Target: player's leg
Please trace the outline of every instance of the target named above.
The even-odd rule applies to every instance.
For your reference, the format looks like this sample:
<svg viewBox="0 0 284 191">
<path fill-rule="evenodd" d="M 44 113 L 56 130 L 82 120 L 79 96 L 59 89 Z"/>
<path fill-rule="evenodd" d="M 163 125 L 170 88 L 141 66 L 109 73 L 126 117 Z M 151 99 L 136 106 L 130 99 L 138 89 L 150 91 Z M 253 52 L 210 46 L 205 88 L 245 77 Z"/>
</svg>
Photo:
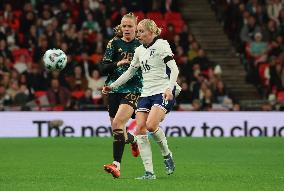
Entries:
<svg viewBox="0 0 284 191">
<path fill-rule="evenodd" d="M 146 126 L 146 121 L 149 113 L 145 112 L 138 111 L 136 114 L 137 130 L 136 129 L 137 135 L 137 141 L 140 152 L 141 159 L 142 159 L 145 171 L 145 174 L 142 176 L 135 179 L 156 179 L 156 177 L 154 174 L 152 159 L 152 153 L 150 143 L 147 135 Z"/>
<path fill-rule="evenodd" d="M 163 156 L 167 156 L 170 152 L 170 151 L 167 144 L 167 140 L 163 131 L 159 126 L 159 124 L 165 116 L 166 115 L 164 111 L 159 107 L 152 106 L 151 110 L 147 119 L 146 125 L 148 131 L 152 132 L 152 134 L 154 139 L 158 144 L 160 148 L 161 152 Z"/>
<path fill-rule="evenodd" d="M 134 109 L 130 106 L 126 104 L 121 104 L 116 114 L 112 124 L 114 135 L 115 141 L 114 139 L 113 145 L 114 151 L 113 155 L 114 157 L 114 161 L 117 161 L 120 169 L 120 164 L 122 157 L 126 140 L 124 131 L 126 123 L 130 118 L 134 111 Z"/>
<path fill-rule="evenodd" d="M 162 156 L 164 157 L 164 161 L 166 168 L 167 174 L 172 174 L 175 168 L 175 166 L 173 160 L 171 151 L 170 151 L 168 146 L 166 137 L 163 130 L 159 127 L 159 123 L 165 118 L 166 112 L 165 108 L 161 107 L 157 105 L 156 106 L 154 105 L 151 109 L 151 110 L 147 119 L 146 126 L 147 126 L 147 130 L 153 133 L 154 134 L 152 134 L 155 141 L 156 141 L 160 148 Z"/>
<path fill-rule="evenodd" d="M 125 141 L 124 132 L 124 127 L 118 127 L 117 122 L 115 123 L 117 124 L 114 123 L 116 118 L 117 112 L 119 110 L 120 104 L 121 98 L 122 100 L 121 94 L 109 94 L 108 97 L 108 109 L 111 122 L 112 129 L 113 135 L 113 163 L 104 165 L 104 168 L 107 172 L 112 174 L 114 178 L 118 178 L 120 175 L 120 164 L 124 148 Z"/>
<path fill-rule="evenodd" d="M 105 169 L 107 168 L 108 170 L 108 167 L 111 171 L 110 173 L 117 179 L 120 175 L 120 168 L 121 160 L 123 155 L 125 144 L 125 137 L 124 128 L 126 123 L 129 119 L 134 111 L 132 107 L 126 104 L 121 104 L 118 109 L 117 113 L 112 121 L 113 137 L 114 137 L 113 146 L 113 164 L 109 165 L 105 165 Z"/>
<path fill-rule="evenodd" d="M 133 109 L 133 112 L 131 116 L 129 116 L 129 119 L 132 118 L 134 119 L 135 117 L 134 109 L 135 110 L 137 106 L 137 102 L 140 95 L 141 94 L 133 93 L 129 93 L 124 96 L 125 97 L 121 100 L 121 104 L 123 104 L 127 105 Z M 136 138 L 131 133 L 127 132 L 126 128 L 124 128 L 125 138 L 125 143 L 128 144 L 130 143 L 132 154 L 134 157 L 138 157 L 139 155 L 139 151 L 138 146 L 136 142 Z M 124 110 L 121 111 L 124 112 Z M 125 123 L 126 124 L 127 120 Z"/>
</svg>

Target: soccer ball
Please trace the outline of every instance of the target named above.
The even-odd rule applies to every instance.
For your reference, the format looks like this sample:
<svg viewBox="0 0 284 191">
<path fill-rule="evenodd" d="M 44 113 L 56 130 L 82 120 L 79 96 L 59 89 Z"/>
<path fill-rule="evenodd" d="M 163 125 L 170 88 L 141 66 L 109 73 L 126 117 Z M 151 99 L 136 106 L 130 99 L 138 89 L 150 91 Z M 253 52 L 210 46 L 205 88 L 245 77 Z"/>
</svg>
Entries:
<svg viewBox="0 0 284 191">
<path fill-rule="evenodd" d="M 58 49 L 50 49 L 46 51 L 43 57 L 43 61 L 45 66 L 47 69 L 47 70 L 52 71 L 56 70 L 59 71 L 65 68 L 67 61 L 67 57 L 65 53 L 62 50 Z"/>
</svg>

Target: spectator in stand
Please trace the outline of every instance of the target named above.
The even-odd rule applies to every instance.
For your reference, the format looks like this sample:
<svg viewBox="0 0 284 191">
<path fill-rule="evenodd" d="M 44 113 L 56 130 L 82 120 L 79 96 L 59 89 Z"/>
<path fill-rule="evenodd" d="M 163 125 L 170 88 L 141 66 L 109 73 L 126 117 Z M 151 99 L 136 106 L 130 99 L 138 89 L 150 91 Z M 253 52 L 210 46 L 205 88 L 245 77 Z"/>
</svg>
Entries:
<svg viewBox="0 0 284 191">
<path fill-rule="evenodd" d="M 249 50 L 248 50 L 250 55 L 253 59 L 256 64 L 260 62 L 265 62 L 267 58 L 267 54 L 269 49 L 268 43 L 264 41 L 263 40 L 262 34 L 259 32 L 257 33 L 256 33 L 253 41 L 249 44 L 250 46 Z"/>
<path fill-rule="evenodd" d="M 94 70 L 92 69 L 97 69 L 97 66 L 92 62 L 88 53 L 86 52 L 88 51 L 84 51 L 80 54 L 80 58 L 77 60 L 80 60 L 77 65 L 79 65 L 83 70 L 84 75 L 88 69 L 89 72 L 90 71 Z"/>
<path fill-rule="evenodd" d="M 81 28 L 81 27 L 83 23 L 83 22 L 87 20 L 87 17 L 88 13 L 94 14 L 92 13 L 94 12 L 90 9 L 89 4 L 89 0 L 82 0 L 80 6 L 81 4 L 79 11 L 79 17 L 77 19 L 77 24 L 76 22 L 77 28 Z"/>
<path fill-rule="evenodd" d="M 64 109 L 63 107 L 64 111 L 78 111 L 80 108 L 79 104 L 77 99 L 73 97 L 72 96 L 64 107 Z"/>
<path fill-rule="evenodd" d="M 178 48 L 179 46 L 183 49 L 183 53 L 184 51 L 183 47 L 180 46 L 180 36 L 177 34 L 175 34 L 173 40 L 170 44 L 171 49 L 172 49 L 174 54 L 176 54 L 177 50 L 177 46 Z"/>
<path fill-rule="evenodd" d="M 97 103 L 101 103 L 102 99 L 102 90 L 105 83 L 105 79 L 102 78 L 100 74 L 99 70 L 93 70 L 92 72 L 92 76 L 89 75 L 89 71 L 87 66 L 85 64 L 85 74 L 88 81 L 88 88 L 92 89 L 92 94 L 93 98 L 96 102 Z"/>
<path fill-rule="evenodd" d="M 241 22 L 241 11 L 239 7 L 240 3 L 240 0 L 233 0 L 232 2 L 231 0 L 228 6 L 228 10 L 227 8 L 225 15 L 226 14 L 224 18 L 224 28 L 226 32 L 231 40 L 234 40 L 234 38 L 236 30 L 239 30 Z"/>
<path fill-rule="evenodd" d="M 4 85 L 0 84 L 0 110 L 2 111 L 4 106 L 8 106 L 12 104 L 12 99 L 10 95 L 6 92 L 6 89 Z"/>
<path fill-rule="evenodd" d="M 68 31 L 72 29 L 76 29 L 76 25 L 74 23 L 72 18 L 70 17 L 68 17 L 65 23 L 62 24 L 62 26 L 61 30 L 65 33 L 65 31 Z"/>
<path fill-rule="evenodd" d="M 80 31 L 76 34 L 75 28 L 73 28 L 68 31 L 65 32 L 68 34 L 69 34 L 67 40 L 66 38 L 66 43 L 71 44 L 73 45 L 71 49 L 73 54 L 78 55 L 79 55 L 86 50 L 89 49 L 88 43 L 84 35 L 83 31 Z"/>
<path fill-rule="evenodd" d="M 49 71 L 47 75 L 48 75 L 47 80 L 49 85 L 52 79 L 58 79 L 60 81 L 60 85 L 66 87 L 70 89 L 70 87 L 68 83 L 67 82 L 67 78 L 66 78 L 64 73 L 62 72 L 64 71 L 59 71 L 55 70 L 53 71 Z"/>
<path fill-rule="evenodd" d="M 79 108 L 85 111 L 88 110 L 93 110 L 94 108 L 94 104 L 92 96 L 92 90 L 91 88 L 87 88 L 84 93 L 84 96 L 81 97 L 78 102 L 79 106 Z"/>
<path fill-rule="evenodd" d="M 273 105 L 272 107 L 271 103 L 267 102 L 265 103 L 263 103 L 261 107 L 261 111 L 272 111 L 273 109 Z"/>
<path fill-rule="evenodd" d="M 277 89 L 278 90 L 282 90 L 283 88 L 283 83 L 282 76 L 284 76 L 284 72 L 283 68 L 281 64 L 277 58 L 272 58 L 272 59 L 269 64 L 269 69 L 270 83 L 271 87 L 275 86 Z"/>
<path fill-rule="evenodd" d="M 259 4 L 256 7 L 256 11 L 254 15 L 256 19 L 256 22 L 261 26 L 265 25 L 267 23 L 268 19 L 269 19 L 266 11 L 264 6 Z"/>
<path fill-rule="evenodd" d="M 58 79 L 52 79 L 51 81 L 51 85 L 47 92 L 47 97 L 50 105 L 53 106 L 58 106 L 58 105 L 62 106 L 66 106 L 70 99 L 71 98 L 70 93 L 68 89 L 60 85 L 60 83 Z"/>
<path fill-rule="evenodd" d="M 112 22 L 113 26 L 116 26 L 120 24 L 121 20 L 123 17 L 123 16 L 127 14 L 127 8 L 125 7 L 121 7 L 118 14 L 113 14 L 112 17 Z"/>
<path fill-rule="evenodd" d="M 27 69 L 28 62 L 27 59 L 26 55 L 23 54 L 19 56 L 18 60 L 16 60 L 16 61 L 13 67 L 14 67 L 15 70 L 19 73 L 24 73 Z"/>
<path fill-rule="evenodd" d="M 7 89 L 8 89 L 10 84 L 11 78 L 10 79 L 11 73 L 5 72 L 7 73 L 2 73 L 1 81 L 1 85 L 2 85 Z"/>
<path fill-rule="evenodd" d="M 197 41 L 193 41 L 190 45 L 190 47 L 188 53 L 188 60 L 191 61 L 196 57 L 197 57 L 198 53 L 198 51 L 200 48 L 200 46 Z"/>
<path fill-rule="evenodd" d="M 268 17 L 273 20 L 277 23 L 279 23 L 278 16 L 279 18 L 279 14 L 283 6 L 282 7 L 282 3 L 281 0 L 268 0 L 267 11 Z"/>
<path fill-rule="evenodd" d="M 206 90 L 208 89 L 207 82 L 202 75 L 198 75 L 198 81 L 193 84 L 192 97 L 194 99 L 202 100 L 204 97 Z"/>
<path fill-rule="evenodd" d="M 1 41 L 0 39 L 0 56 L 3 56 L 4 58 L 7 57 L 12 60 L 13 60 L 13 57 L 11 52 L 7 46 L 7 44 L 6 40 L 2 39 Z"/>
<path fill-rule="evenodd" d="M 271 19 L 270 19 L 266 25 L 266 26 L 263 32 L 262 32 L 264 37 L 263 38 L 265 41 L 270 42 L 275 39 L 276 39 L 277 36 L 280 32 L 275 21 Z"/>
<path fill-rule="evenodd" d="M 255 15 L 257 8 L 258 4 L 259 6 L 258 0 L 249 0 L 246 5 L 246 10 L 248 10 L 249 11 L 251 15 Z"/>
<path fill-rule="evenodd" d="M 91 32 L 100 32 L 101 30 L 101 28 L 98 22 L 93 18 L 93 14 L 92 13 L 88 13 L 87 16 L 87 20 L 83 22 L 83 23 L 82 27 L 88 29 L 90 33 Z"/>
<path fill-rule="evenodd" d="M 16 95 L 19 91 L 19 86 L 18 81 L 14 80 L 11 80 L 10 83 L 8 90 L 7 88 L 7 93 L 11 98 L 14 103 L 14 101 Z"/>
<path fill-rule="evenodd" d="M 237 104 L 234 104 L 231 110 L 232 111 L 241 111 L 241 107 L 240 104 L 236 103 Z"/>
<path fill-rule="evenodd" d="M 167 26 L 167 28 L 165 34 L 164 33 L 163 37 L 168 40 L 169 44 L 173 44 L 174 42 L 174 37 L 176 33 L 175 33 L 174 29 L 174 25 L 171 23 L 170 22 Z"/>
<path fill-rule="evenodd" d="M 21 84 L 19 88 L 19 90 L 16 94 L 14 98 L 14 102 L 13 104 L 17 106 L 23 106 L 29 102 L 32 98 L 32 96 L 29 91 L 26 85 L 27 84 Z"/>
<path fill-rule="evenodd" d="M 23 34 L 25 35 L 24 42 L 23 46 L 26 48 L 31 48 L 32 50 L 36 47 L 37 43 L 38 36 L 37 29 L 36 25 L 31 25 L 29 31 L 30 32 Z"/>
<path fill-rule="evenodd" d="M 188 86 L 187 82 L 182 82 L 181 87 L 182 89 L 179 95 L 176 100 L 178 104 L 187 104 L 191 103 L 192 99 L 191 96 L 192 96 L 190 91 L 189 88 L 189 84 Z"/>
<path fill-rule="evenodd" d="M 24 5 L 24 9 L 22 15 L 20 19 L 20 26 L 19 31 L 24 34 L 28 33 L 29 30 L 32 25 L 36 24 L 36 17 L 35 12 L 31 3 L 27 3 Z"/>
<path fill-rule="evenodd" d="M 255 18 L 253 16 L 249 16 L 248 21 L 245 25 L 244 24 L 241 30 L 240 36 L 241 40 L 244 45 L 247 43 L 252 42 L 254 39 L 254 37 L 257 32 L 261 32 L 261 29 L 256 22 Z"/>
<path fill-rule="evenodd" d="M 4 72 L 5 73 L 9 72 L 9 69 L 5 63 L 5 60 L 3 56 L 1 54 L 0 57 L 0 78 Z"/>
<path fill-rule="evenodd" d="M 13 81 L 17 81 L 18 83 L 19 79 L 19 72 L 17 70 L 13 69 L 10 71 L 11 76 L 10 74 L 10 80 Z"/>
<path fill-rule="evenodd" d="M 39 64 L 33 64 L 29 63 L 28 66 L 26 73 L 27 77 L 27 85 L 32 89 L 30 90 L 37 91 L 41 90 L 43 91 L 47 89 L 47 79 L 44 75 L 41 69 L 40 68 Z"/>
<path fill-rule="evenodd" d="M 268 48 L 268 43 L 263 41 L 262 40 L 262 34 L 259 32 L 258 31 L 255 35 L 255 40 L 250 43 L 249 44 L 248 52 L 251 59 L 248 64 L 248 81 L 256 85 L 259 84 L 259 78 L 258 67 L 259 63 L 265 62 L 267 60 Z"/>
<path fill-rule="evenodd" d="M 278 25 L 279 23 L 278 27 L 281 35 L 284 36 L 284 8 L 282 8 L 279 14 L 278 21 L 279 21 Z"/>
<path fill-rule="evenodd" d="M 45 51 L 49 49 L 50 48 L 47 40 L 46 36 L 42 34 L 42 35 L 39 36 L 37 46 L 35 48 L 33 57 L 33 61 L 37 63 L 39 63 L 41 61 L 42 57 L 43 54 L 44 56 Z"/>
<path fill-rule="evenodd" d="M 57 15 L 56 15 L 58 19 L 60 24 L 62 25 L 66 23 L 67 23 L 70 18 L 71 14 L 72 14 L 68 7 L 67 3 L 63 1 L 63 2 L 60 3 L 60 9 Z"/>
<path fill-rule="evenodd" d="M 200 66 L 201 72 L 205 74 L 206 75 L 208 75 L 208 70 L 210 69 L 214 69 L 213 63 L 212 63 L 206 55 L 204 49 L 200 48 L 198 51 L 198 53 L 196 57 L 192 60 L 192 64 L 194 65 L 196 64 Z"/>
<path fill-rule="evenodd" d="M 102 32 L 104 36 L 107 40 L 110 40 L 114 35 L 114 33 L 112 25 L 111 19 L 106 19 L 104 23 L 104 27 L 102 28 Z"/>
<path fill-rule="evenodd" d="M 214 100 L 213 99 L 213 95 L 212 91 L 208 88 L 206 88 L 203 93 L 204 93 L 203 98 L 201 100 L 201 106 L 203 110 L 208 111 L 212 109 L 213 104 Z"/>
<path fill-rule="evenodd" d="M 16 34 L 15 30 L 11 29 L 13 28 L 8 27 L 6 31 L 7 47 L 10 48 L 8 49 L 12 51 L 13 49 L 17 49 L 19 47 L 17 43 L 16 45 Z"/>
<path fill-rule="evenodd" d="M 270 44 L 270 48 L 268 57 L 270 58 L 272 56 L 278 57 L 284 50 L 284 47 L 283 36 L 279 34 L 280 35 L 277 35 L 276 39 L 273 40 Z"/>
<path fill-rule="evenodd" d="M 216 88 L 214 94 L 214 100 L 218 102 L 216 103 L 223 104 L 225 99 L 230 97 L 230 96 L 226 88 L 225 87 L 224 82 L 220 80 L 218 80 L 216 86 Z"/>
<path fill-rule="evenodd" d="M 184 64 L 184 60 L 183 59 L 185 55 L 183 48 L 181 46 L 177 46 L 176 48 L 176 52 L 174 54 L 176 55 L 174 57 L 178 66 L 180 66 L 180 65 Z"/>
<path fill-rule="evenodd" d="M 201 105 L 200 100 L 196 99 L 195 98 L 192 102 L 192 111 L 201 111 Z"/>
<path fill-rule="evenodd" d="M 189 26 L 185 24 L 182 29 L 182 31 L 178 34 L 180 38 L 179 37 L 179 42 L 180 46 L 182 46 L 185 52 L 188 52 L 189 48 L 189 45 L 193 42 L 194 38 L 194 36 L 190 33 L 189 28 Z"/>
<path fill-rule="evenodd" d="M 110 14 L 107 9 L 107 5 L 106 7 L 105 2 L 101 1 L 99 1 L 99 5 L 98 9 L 95 10 L 94 14 L 94 18 L 96 18 L 99 23 L 100 26 L 104 26 L 105 19 L 106 21 L 109 17 L 110 19 Z"/>
<path fill-rule="evenodd" d="M 67 80 L 68 86 L 69 86 L 71 91 L 82 91 L 86 90 L 88 82 L 82 70 L 81 66 L 77 65 L 74 68 L 73 72 L 74 72 L 72 76 L 69 76 Z"/>
</svg>

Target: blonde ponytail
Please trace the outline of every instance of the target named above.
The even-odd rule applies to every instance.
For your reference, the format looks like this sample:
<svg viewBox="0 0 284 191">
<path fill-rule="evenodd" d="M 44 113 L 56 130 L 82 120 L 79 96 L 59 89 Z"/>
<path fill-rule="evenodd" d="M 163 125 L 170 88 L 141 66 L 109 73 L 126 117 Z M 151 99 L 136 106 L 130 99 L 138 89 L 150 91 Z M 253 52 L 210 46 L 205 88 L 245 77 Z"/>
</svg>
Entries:
<svg viewBox="0 0 284 191">
<path fill-rule="evenodd" d="M 145 28 L 154 34 L 156 35 L 154 36 L 159 36 L 161 33 L 162 29 L 158 27 L 154 21 L 150 19 L 144 19 L 140 21 L 139 24 L 143 24 L 141 25 L 145 26 Z"/>
</svg>

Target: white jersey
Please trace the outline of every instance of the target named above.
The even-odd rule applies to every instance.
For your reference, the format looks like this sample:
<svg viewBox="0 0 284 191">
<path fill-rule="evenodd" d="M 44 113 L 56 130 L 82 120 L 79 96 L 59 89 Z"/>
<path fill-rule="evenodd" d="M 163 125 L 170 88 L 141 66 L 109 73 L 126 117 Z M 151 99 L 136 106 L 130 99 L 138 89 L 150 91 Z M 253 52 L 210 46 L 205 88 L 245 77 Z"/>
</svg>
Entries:
<svg viewBox="0 0 284 191">
<path fill-rule="evenodd" d="M 142 90 L 141 97 L 145 97 L 154 95 L 164 93 L 167 88 L 172 89 L 176 88 L 175 95 L 177 96 L 181 89 L 179 85 L 176 82 L 177 77 L 178 73 L 178 69 L 174 60 L 172 60 L 173 54 L 170 47 L 169 43 L 165 40 L 159 39 L 155 39 L 150 45 L 146 47 L 142 45 L 135 49 L 135 52 L 129 68 L 124 74 L 119 77 L 116 81 L 111 84 L 111 88 L 116 88 L 123 84 L 132 77 L 137 69 L 141 68 L 142 72 L 143 80 L 143 86 Z"/>
<path fill-rule="evenodd" d="M 142 71 L 143 81 L 143 87 L 141 97 L 144 97 L 162 93 L 169 87 L 169 70 L 167 74 L 167 66 L 163 60 L 168 56 L 173 56 L 169 43 L 165 40 L 161 39 L 157 39 L 153 44 L 148 47 L 141 45 L 135 50 L 134 57 L 132 61 L 130 66 L 136 68 L 140 67 Z"/>
</svg>

